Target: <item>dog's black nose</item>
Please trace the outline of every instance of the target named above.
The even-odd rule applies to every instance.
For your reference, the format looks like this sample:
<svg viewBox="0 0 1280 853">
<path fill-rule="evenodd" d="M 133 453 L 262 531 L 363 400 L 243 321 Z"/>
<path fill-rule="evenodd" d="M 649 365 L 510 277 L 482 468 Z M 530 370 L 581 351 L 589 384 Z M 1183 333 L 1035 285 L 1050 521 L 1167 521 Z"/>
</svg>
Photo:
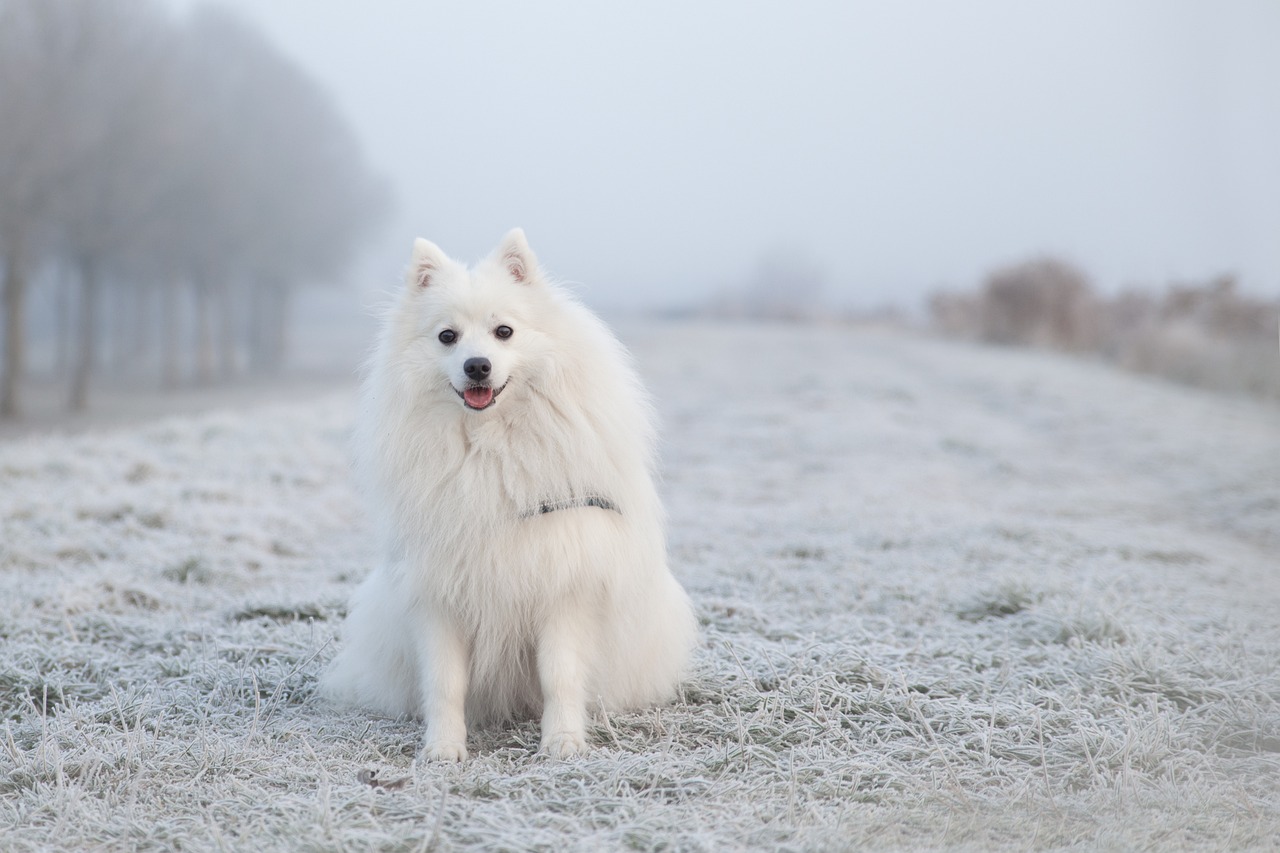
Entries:
<svg viewBox="0 0 1280 853">
<path fill-rule="evenodd" d="M 489 359 L 481 357 L 468 358 L 464 363 L 464 371 L 468 378 L 474 381 L 482 381 L 487 380 L 491 371 L 491 363 Z"/>
</svg>

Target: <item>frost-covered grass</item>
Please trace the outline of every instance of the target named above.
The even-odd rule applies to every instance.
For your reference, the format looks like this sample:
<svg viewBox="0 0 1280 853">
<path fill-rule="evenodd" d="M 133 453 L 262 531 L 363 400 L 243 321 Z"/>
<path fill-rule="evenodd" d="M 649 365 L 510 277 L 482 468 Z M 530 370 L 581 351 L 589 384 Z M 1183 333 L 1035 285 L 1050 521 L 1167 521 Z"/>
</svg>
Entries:
<svg viewBox="0 0 1280 853">
<path fill-rule="evenodd" d="M 537 756 L 535 723 L 476 733 L 464 766 L 414 765 L 419 726 L 324 706 L 313 696 L 348 594 L 373 559 L 345 456 L 351 397 L 166 421 L 124 431 L 0 443 L 0 850 L 147 849 L 844 849 L 1274 849 L 1280 818 L 1280 409 L 1163 385 L 1050 355 L 997 351 L 851 330 L 761 326 L 653 326 L 625 330 L 665 417 L 664 473 L 674 568 L 692 593 L 704 623 L 696 674 L 673 707 L 594 721 L 592 754 L 560 763 Z"/>
</svg>

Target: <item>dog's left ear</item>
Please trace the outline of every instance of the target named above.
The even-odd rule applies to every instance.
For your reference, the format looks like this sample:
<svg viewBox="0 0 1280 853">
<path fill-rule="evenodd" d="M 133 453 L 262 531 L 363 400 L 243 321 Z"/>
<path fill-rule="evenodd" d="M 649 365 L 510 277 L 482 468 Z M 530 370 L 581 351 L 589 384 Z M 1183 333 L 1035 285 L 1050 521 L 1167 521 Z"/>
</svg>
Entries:
<svg viewBox="0 0 1280 853">
<path fill-rule="evenodd" d="M 523 230 L 517 227 L 511 230 L 502 240 L 498 253 L 502 265 L 515 281 L 522 283 L 528 283 L 536 274 L 538 269 L 537 260 L 529 247 Z"/>
</svg>

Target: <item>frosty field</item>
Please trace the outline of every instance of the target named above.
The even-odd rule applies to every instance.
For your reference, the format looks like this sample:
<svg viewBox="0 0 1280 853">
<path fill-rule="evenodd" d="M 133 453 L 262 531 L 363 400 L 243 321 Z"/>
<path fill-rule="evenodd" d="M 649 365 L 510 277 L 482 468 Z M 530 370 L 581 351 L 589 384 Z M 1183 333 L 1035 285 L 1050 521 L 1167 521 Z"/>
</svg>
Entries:
<svg viewBox="0 0 1280 853">
<path fill-rule="evenodd" d="M 664 420 L 662 470 L 673 568 L 693 596 L 704 627 L 694 675 L 673 707 L 593 721 L 591 754 L 559 763 L 538 756 L 535 722 L 472 734 L 470 761 L 457 767 L 414 763 L 419 725 L 326 707 L 313 695 L 317 676 L 333 653 L 346 598 L 375 557 L 346 460 L 353 395 L 172 419 L 73 436 L 0 441 L 0 849 L 7 850 L 894 849 L 1276 849 L 1280 835 L 1280 407 L 1182 388 L 1050 354 L 972 347 L 871 330 L 758 325 L 648 325 L 623 328 Z"/>
</svg>

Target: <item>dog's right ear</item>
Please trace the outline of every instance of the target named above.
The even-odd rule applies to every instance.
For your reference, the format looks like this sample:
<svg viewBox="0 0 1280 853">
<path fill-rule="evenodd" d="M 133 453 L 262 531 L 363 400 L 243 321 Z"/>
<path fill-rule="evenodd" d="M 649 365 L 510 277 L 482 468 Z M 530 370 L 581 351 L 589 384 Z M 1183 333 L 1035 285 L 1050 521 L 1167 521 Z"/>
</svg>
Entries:
<svg viewBox="0 0 1280 853">
<path fill-rule="evenodd" d="M 414 240 L 410 270 L 408 276 L 408 283 L 419 289 L 423 289 L 429 286 L 444 266 L 446 258 L 442 251 L 432 242 L 422 238 L 418 238 Z"/>
</svg>

